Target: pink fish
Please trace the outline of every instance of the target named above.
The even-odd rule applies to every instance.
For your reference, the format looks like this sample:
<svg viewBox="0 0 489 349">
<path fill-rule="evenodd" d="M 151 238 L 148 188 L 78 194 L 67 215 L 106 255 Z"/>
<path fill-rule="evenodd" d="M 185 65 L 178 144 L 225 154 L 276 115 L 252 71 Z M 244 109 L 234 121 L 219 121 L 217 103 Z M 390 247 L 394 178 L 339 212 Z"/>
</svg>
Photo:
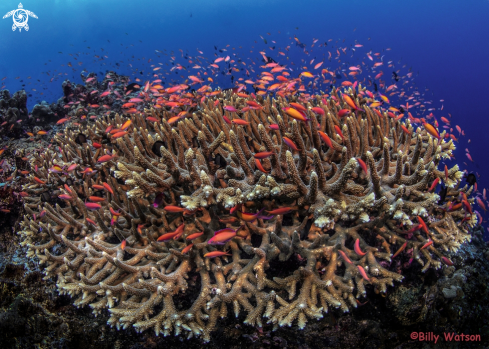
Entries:
<svg viewBox="0 0 489 349">
<path fill-rule="evenodd" d="M 235 108 L 236 107 L 230 106 L 224 106 L 223 109 L 230 112 L 238 112 L 240 111 Z"/>
</svg>

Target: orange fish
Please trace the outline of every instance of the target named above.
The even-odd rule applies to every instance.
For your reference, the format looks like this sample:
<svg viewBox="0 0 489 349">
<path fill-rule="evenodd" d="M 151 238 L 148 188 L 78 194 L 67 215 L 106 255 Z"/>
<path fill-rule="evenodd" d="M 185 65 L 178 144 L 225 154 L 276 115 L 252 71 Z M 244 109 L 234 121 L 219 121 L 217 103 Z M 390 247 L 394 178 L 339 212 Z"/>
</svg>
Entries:
<svg viewBox="0 0 489 349">
<path fill-rule="evenodd" d="M 239 125 L 246 126 L 244 125 L 249 125 L 249 122 L 246 121 L 241 119 L 234 119 L 230 121 L 233 123 Z"/>
<path fill-rule="evenodd" d="M 319 134 L 321 138 L 326 144 L 329 148 L 333 148 L 333 145 L 331 140 L 328 135 L 321 131 L 318 131 Z"/>
<path fill-rule="evenodd" d="M 188 253 L 193 246 L 193 244 L 191 244 L 187 246 L 183 249 L 182 249 L 181 253 L 184 254 Z"/>
<path fill-rule="evenodd" d="M 392 257 L 391 257 L 392 259 L 399 255 L 407 246 L 407 240 Z"/>
<path fill-rule="evenodd" d="M 295 143 L 290 139 L 287 137 L 283 137 L 283 140 L 285 144 L 294 150 L 297 151 L 299 150 Z"/>
<path fill-rule="evenodd" d="M 287 214 L 293 211 L 294 210 L 290 207 L 281 207 L 276 209 L 275 209 L 271 211 L 267 211 L 268 214 L 275 215 L 282 215 Z"/>
<path fill-rule="evenodd" d="M 433 136 L 434 137 L 440 140 L 440 136 L 438 132 L 435 127 L 430 124 L 426 123 L 423 124 L 423 125 L 427 132 Z"/>
<path fill-rule="evenodd" d="M 173 206 L 169 205 L 170 206 L 165 206 L 164 209 L 165 210 L 169 212 L 176 213 L 182 212 L 186 210 L 185 209 L 177 206 Z"/>
<path fill-rule="evenodd" d="M 366 163 L 361 159 L 360 158 L 356 158 L 357 161 L 360 166 L 365 173 L 367 175 L 368 175 L 368 171 Z"/>
<path fill-rule="evenodd" d="M 205 254 L 204 255 L 205 258 L 212 258 L 224 256 L 232 256 L 228 253 L 223 251 L 212 251 L 214 252 L 209 252 Z"/>
<path fill-rule="evenodd" d="M 197 232 L 199 233 L 195 233 L 190 235 L 186 237 L 186 240 L 193 240 L 203 235 L 205 233 L 203 232 Z"/>
<path fill-rule="evenodd" d="M 266 174 L 270 172 L 270 171 L 265 170 L 262 165 L 259 159 L 257 158 L 255 158 L 255 164 L 259 171 L 260 170 L 262 172 Z"/>
<path fill-rule="evenodd" d="M 286 113 L 287 114 L 293 118 L 300 121 L 307 121 L 310 119 L 306 118 L 306 117 L 304 113 L 299 111 L 296 109 L 289 107 L 285 107 L 284 110 Z"/>
</svg>

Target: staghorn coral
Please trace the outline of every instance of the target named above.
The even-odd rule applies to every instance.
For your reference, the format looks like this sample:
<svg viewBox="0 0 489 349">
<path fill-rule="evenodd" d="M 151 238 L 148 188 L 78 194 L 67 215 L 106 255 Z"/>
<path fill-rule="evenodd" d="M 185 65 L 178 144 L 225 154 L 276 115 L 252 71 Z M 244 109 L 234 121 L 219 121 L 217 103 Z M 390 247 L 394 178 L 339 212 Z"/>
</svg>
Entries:
<svg viewBox="0 0 489 349">
<path fill-rule="evenodd" d="M 68 127 L 64 133 L 54 136 L 59 148 L 30 157 L 31 167 L 38 166 L 37 176 L 24 186 L 26 215 L 22 224 L 23 244 L 28 247 L 28 256 L 40 258 L 47 278 L 57 277 L 58 291 L 76 297 L 75 306 L 91 306 L 95 315 L 108 308 L 110 315 L 109 324 L 118 328 L 133 326 L 139 331 L 153 328 L 156 333 L 199 336 L 208 341 L 219 317 L 227 317 L 231 307 L 235 315 L 246 312 L 245 323 L 262 327 L 263 317 L 275 327 L 296 324 L 302 329 L 310 318 L 320 318 L 331 307 L 346 311 L 357 306 L 357 300 L 366 294 L 366 285 L 381 293 L 403 276 L 386 268 L 395 251 L 406 253 L 423 266 L 423 271 L 450 261 L 443 256 L 444 251 L 456 251 L 463 242 L 469 239 L 468 226 L 475 223 L 468 197 L 472 189 L 459 187 L 461 173 L 456 165 L 445 174 L 437 168 L 442 158 L 449 158 L 454 148 L 453 142 L 434 138 L 424 129 L 375 113 L 354 90 L 345 91 L 362 109 L 345 118 L 337 116 L 340 109 L 349 107 L 342 95 L 333 90 L 334 99 L 324 100 L 319 96 L 305 101 L 299 97 L 311 122 L 298 122 L 286 113 L 280 113 L 289 103 L 281 97 L 254 100 L 218 90 L 196 108 L 187 110 L 187 117 L 170 124 L 173 113 L 155 106 L 130 116 L 114 114 L 99 117 L 94 123 Z M 427 189 L 437 177 L 449 186 L 445 202 Z M 236 113 L 222 110 L 221 104 L 239 108 L 252 105 L 239 117 L 249 123 L 243 126 L 226 122 L 238 118 Z M 222 246 L 209 243 L 215 233 L 226 226 L 236 234 L 222 241 Z M 302 261 L 300 268 L 289 271 L 280 267 L 292 259 Z M 329 138 L 331 147 L 323 145 L 318 130 Z M 253 158 L 257 152 L 270 152 L 261 160 Z M 297 149 L 289 148 L 285 139 L 292 141 Z M 279 215 L 272 212 L 279 207 L 285 209 Z M 200 232 L 192 241 L 186 238 Z"/>
</svg>

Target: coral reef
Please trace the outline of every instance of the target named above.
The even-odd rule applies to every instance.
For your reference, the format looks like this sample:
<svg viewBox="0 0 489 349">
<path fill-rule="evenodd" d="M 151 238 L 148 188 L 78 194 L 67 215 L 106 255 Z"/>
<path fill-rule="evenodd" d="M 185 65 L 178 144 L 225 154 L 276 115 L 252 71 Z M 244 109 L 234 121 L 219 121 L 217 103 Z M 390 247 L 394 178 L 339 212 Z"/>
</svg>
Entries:
<svg viewBox="0 0 489 349">
<path fill-rule="evenodd" d="M 409 121 L 403 122 L 371 109 L 363 88 L 339 93 L 335 89 L 328 100 L 316 95 L 306 101 L 303 96 L 272 99 L 220 91 L 208 92 L 198 107 L 172 102 L 173 94 L 161 89 L 158 103 L 131 115 L 108 113 L 92 121 L 82 118 L 74 108 L 69 113 L 83 122 L 71 123 L 53 138 L 57 146 L 29 157 L 30 166 L 38 169 L 23 188 L 26 214 L 20 232 L 29 257 L 37 257 L 45 266 L 46 279 L 56 276 L 59 293 L 75 297 L 75 306 L 89 306 L 96 316 L 108 308 L 110 325 L 119 328 L 134 327 L 138 332 L 152 327 L 156 333 L 199 336 L 208 342 L 219 318 L 227 318 L 230 305 L 235 316 L 246 313 L 244 323 L 261 327 L 263 318 L 275 328 L 297 324 L 302 330 L 309 319 L 320 319 L 332 307 L 345 312 L 357 307 L 369 288 L 385 295 L 388 286 L 403 280 L 402 267 L 391 270 L 392 260 L 403 255 L 423 266 L 422 272 L 453 264 L 447 256 L 471 238 L 468 229 L 477 222 L 471 208 L 471 187 L 459 187 L 462 175 L 457 166 L 442 172 L 438 168 L 441 159 L 450 157 L 455 145 L 427 125 L 415 129 Z M 443 199 L 432 192 L 433 182 L 442 180 L 449 189 Z M 352 116 L 340 117 L 339 111 L 348 109 Z M 187 94 L 190 101 L 198 95 Z"/>
</svg>

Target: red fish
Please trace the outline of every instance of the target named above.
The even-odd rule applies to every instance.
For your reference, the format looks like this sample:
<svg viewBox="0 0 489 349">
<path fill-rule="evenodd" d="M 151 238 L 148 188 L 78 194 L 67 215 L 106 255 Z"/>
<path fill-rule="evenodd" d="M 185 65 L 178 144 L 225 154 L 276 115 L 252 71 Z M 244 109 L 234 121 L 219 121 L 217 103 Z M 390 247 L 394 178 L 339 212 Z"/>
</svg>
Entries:
<svg viewBox="0 0 489 349">
<path fill-rule="evenodd" d="M 42 184 L 46 184 L 46 181 L 43 181 L 37 177 L 34 177 L 34 179 L 37 183 Z"/>
<path fill-rule="evenodd" d="M 268 157 L 274 154 L 272 153 L 274 152 L 258 152 L 260 153 L 255 153 L 254 156 L 255 159 L 263 159 Z"/>
<path fill-rule="evenodd" d="M 287 137 L 283 137 L 283 142 L 289 147 L 296 151 L 298 151 L 299 150 L 295 143 L 290 139 Z"/>
<path fill-rule="evenodd" d="M 426 234 L 429 234 L 429 231 L 427 226 L 423 219 L 419 216 L 417 216 L 418 221 L 422 228 Z"/>
<path fill-rule="evenodd" d="M 90 201 L 95 202 L 100 202 L 105 201 L 105 198 L 100 197 L 96 196 L 90 196 L 89 199 Z"/>
<path fill-rule="evenodd" d="M 326 144 L 329 148 L 333 148 L 333 145 L 331 140 L 328 135 L 321 131 L 318 131 L 319 134 L 321 138 Z"/>
<path fill-rule="evenodd" d="M 262 172 L 266 174 L 270 172 L 270 171 L 265 170 L 261 163 L 259 159 L 255 158 L 255 164 L 259 171 L 260 170 Z"/>
<path fill-rule="evenodd" d="M 453 262 L 446 257 L 442 256 L 444 257 L 441 258 L 444 263 L 449 266 L 453 266 L 454 265 Z"/>
<path fill-rule="evenodd" d="M 433 181 L 433 182 L 429 189 L 427 190 L 430 192 L 431 192 L 435 189 L 438 184 L 440 180 L 438 177 Z"/>
<path fill-rule="evenodd" d="M 111 187 L 108 183 L 104 182 L 103 183 L 103 187 L 109 192 L 113 195 L 114 195 L 113 189 Z"/>
<path fill-rule="evenodd" d="M 199 237 L 205 233 L 203 232 L 197 232 L 199 233 L 195 233 L 190 235 L 186 237 L 186 240 L 193 240 Z"/>
<path fill-rule="evenodd" d="M 428 247 L 433 244 L 433 241 L 430 240 L 419 249 L 422 250 Z"/>
<path fill-rule="evenodd" d="M 99 162 L 106 162 L 111 160 L 117 157 L 117 155 L 105 155 L 101 157 L 96 161 Z"/>
<path fill-rule="evenodd" d="M 209 244 L 223 244 L 229 241 L 236 236 L 236 231 L 231 231 L 233 232 L 226 232 L 214 235 L 214 236 L 206 242 Z"/>
<path fill-rule="evenodd" d="M 121 250 L 124 250 L 126 246 L 126 240 L 123 240 L 121 243 Z"/>
<path fill-rule="evenodd" d="M 85 207 L 86 205 L 87 209 L 92 210 L 97 210 L 101 208 L 102 206 L 100 204 L 94 203 L 85 203 Z"/>
<path fill-rule="evenodd" d="M 325 113 L 323 109 L 319 107 L 314 107 L 310 109 L 317 114 L 322 115 L 326 114 Z"/>
<path fill-rule="evenodd" d="M 339 126 L 335 125 L 334 127 L 337 133 L 342 139 L 344 142 L 344 135 L 343 135 Z"/>
<path fill-rule="evenodd" d="M 365 173 L 367 175 L 368 175 L 368 171 L 366 163 L 361 159 L 360 158 L 356 158 L 357 161 L 360 166 Z"/>
<path fill-rule="evenodd" d="M 187 246 L 183 249 L 182 249 L 181 253 L 184 254 L 188 253 L 193 246 L 193 244 L 191 244 Z"/>
</svg>

